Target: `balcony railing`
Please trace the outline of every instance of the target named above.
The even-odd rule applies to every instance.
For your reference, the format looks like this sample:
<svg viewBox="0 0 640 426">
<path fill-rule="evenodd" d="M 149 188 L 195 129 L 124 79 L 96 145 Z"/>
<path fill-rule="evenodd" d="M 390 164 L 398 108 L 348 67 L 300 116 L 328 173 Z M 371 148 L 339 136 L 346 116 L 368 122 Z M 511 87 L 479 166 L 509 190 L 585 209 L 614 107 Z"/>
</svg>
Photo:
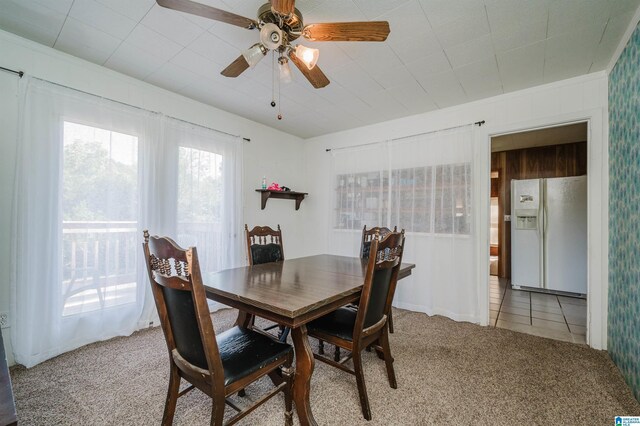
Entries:
<svg viewBox="0 0 640 426">
<path fill-rule="evenodd" d="M 138 223 L 131 221 L 64 221 L 63 226 L 63 279 L 62 284 L 63 316 L 89 312 L 136 302 L 138 296 L 137 277 L 138 256 L 142 255 L 141 245 L 142 239 L 138 232 Z M 219 224 L 205 223 L 179 223 L 177 241 L 185 246 L 197 246 L 202 271 L 215 271 L 219 268 L 214 248 L 219 240 L 221 230 Z"/>
<path fill-rule="evenodd" d="M 136 301 L 136 252 L 139 248 L 136 222 L 90 222 L 64 221 L 63 226 L 63 279 L 62 292 L 64 305 L 63 312 L 64 316 L 112 307 Z"/>
</svg>

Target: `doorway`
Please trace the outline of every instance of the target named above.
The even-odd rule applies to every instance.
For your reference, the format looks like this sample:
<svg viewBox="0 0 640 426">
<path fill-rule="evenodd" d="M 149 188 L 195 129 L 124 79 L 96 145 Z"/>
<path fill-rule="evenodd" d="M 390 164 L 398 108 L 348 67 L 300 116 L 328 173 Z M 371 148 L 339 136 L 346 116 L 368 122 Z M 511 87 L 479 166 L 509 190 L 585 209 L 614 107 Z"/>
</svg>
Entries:
<svg viewBox="0 0 640 426">
<path fill-rule="evenodd" d="M 491 137 L 491 184 L 490 251 L 490 325 L 535 335 L 582 344 L 586 344 L 587 306 L 586 260 L 587 256 L 586 199 L 587 151 L 588 122 L 583 122 Z M 570 269 L 564 266 L 553 267 L 558 251 L 557 245 L 546 245 L 553 239 L 546 234 L 547 226 L 553 222 L 557 232 L 568 232 L 569 226 L 549 216 L 546 204 L 528 205 L 529 195 L 512 200 L 512 182 L 516 185 L 526 184 L 541 189 L 532 199 L 546 200 L 547 184 L 551 188 L 558 182 L 562 184 L 575 181 L 584 182 L 574 191 L 584 191 L 584 207 L 563 209 L 575 213 L 585 226 L 570 232 L 581 234 L 575 247 L 560 251 L 560 257 L 576 260 L 580 269 Z M 551 260 L 545 254 L 554 250 L 556 254 Z M 579 287 L 568 286 L 574 281 L 579 282 Z M 516 279 L 512 280 L 515 266 Z M 523 250 L 531 251 L 523 255 Z M 556 285 L 548 288 L 549 283 Z"/>
</svg>

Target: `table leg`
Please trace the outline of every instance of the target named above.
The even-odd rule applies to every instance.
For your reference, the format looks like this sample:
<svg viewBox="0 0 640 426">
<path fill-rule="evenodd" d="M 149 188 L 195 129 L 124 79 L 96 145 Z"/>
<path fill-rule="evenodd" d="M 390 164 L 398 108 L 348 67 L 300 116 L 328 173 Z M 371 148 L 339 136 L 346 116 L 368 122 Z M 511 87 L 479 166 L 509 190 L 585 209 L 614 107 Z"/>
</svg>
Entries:
<svg viewBox="0 0 640 426">
<path fill-rule="evenodd" d="M 244 328 L 250 328 L 253 319 L 253 315 L 247 312 L 240 310 L 239 310 L 237 319 L 235 325 Z"/>
<path fill-rule="evenodd" d="M 293 388 L 293 397 L 301 426 L 314 425 L 318 426 L 312 414 L 310 404 L 310 386 L 311 378 L 314 368 L 314 359 L 308 339 L 306 325 L 301 325 L 300 327 L 292 328 L 292 337 L 295 353 L 296 365 Z"/>
</svg>

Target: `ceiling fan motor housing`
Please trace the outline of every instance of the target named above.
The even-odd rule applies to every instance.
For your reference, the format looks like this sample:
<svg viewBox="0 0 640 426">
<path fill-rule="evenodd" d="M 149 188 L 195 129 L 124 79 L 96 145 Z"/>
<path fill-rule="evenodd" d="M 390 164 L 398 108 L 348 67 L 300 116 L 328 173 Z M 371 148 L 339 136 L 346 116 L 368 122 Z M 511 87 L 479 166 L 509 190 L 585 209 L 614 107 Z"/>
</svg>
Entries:
<svg viewBox="0 0 640 426">
<path fill-rule="evenodd" d="M 303 24 L 303 17 L 301 12 L 296 8 L 294 9 L 294 13 L 285 18 L 275 15 L 272 11 L 270 3 L 264 3 L 258 10 L 258 20 L 266 24 L 272 23 L 282 30 L 288 41 L 290 42 L 298 38 L 302 34 Z"/>
</svg>

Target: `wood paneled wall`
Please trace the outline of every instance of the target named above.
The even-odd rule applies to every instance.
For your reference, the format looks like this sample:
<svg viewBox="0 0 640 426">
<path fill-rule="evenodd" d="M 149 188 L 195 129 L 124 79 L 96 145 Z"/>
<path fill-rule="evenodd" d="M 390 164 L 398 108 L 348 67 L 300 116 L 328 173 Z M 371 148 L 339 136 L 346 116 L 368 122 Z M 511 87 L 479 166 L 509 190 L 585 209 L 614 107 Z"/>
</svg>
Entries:
<svg viewBox="0 0 640 426">
<path fill-rule="evenodd" d="M 499 223 L 499 252 L 498 277 L 511 278 L 511 239 L 510 222 L 504 222 L 504 214 L 510 214 L 511 208 L 511 201 L 510 184 L 512 179 L 529 179 L 559 177 L 579 176 L 587 174 L 587 142 L 575 143 L 534 148 L 497 152 L 491 153 L 492 171 L 498 171 Z"/>
</svg>

